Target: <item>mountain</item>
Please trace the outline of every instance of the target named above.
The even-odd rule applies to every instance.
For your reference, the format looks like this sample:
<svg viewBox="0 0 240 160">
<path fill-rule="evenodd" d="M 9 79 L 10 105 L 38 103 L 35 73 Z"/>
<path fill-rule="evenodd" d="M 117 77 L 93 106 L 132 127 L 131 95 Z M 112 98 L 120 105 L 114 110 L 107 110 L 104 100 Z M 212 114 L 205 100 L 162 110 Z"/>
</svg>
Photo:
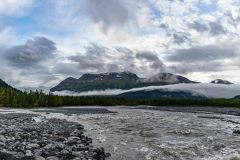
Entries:
<svg viewBox="0 0 240 160">
<path fill-rule="evenodd" d="M 152 77 L 148 78 L 139 78 L 136 74 L 129 72 L 109 72 L 111 73 L 91 74 L 84 74 L 78 79 L 77 79 L 70 77 L 66 79 L 56 86 L 51 89 L 51 92 L 69 90 L 67 91 L 83 92 L 96 90 L 117 89 L 121 89 L 125 90 L 135 88 L 150 86 L 154 86 L 165 85 L 183 83 L 196 83 L 184 77 L 168 73 L 160 73 Z"/>
<path fill-rule="evenodd" d="M 226 80 L 218 79 L 211 81 L 211 83 L 216 84 L 233 84 L 233 83 Z"/>
<path fill-rule="evenodd" d="M 71 77 L 66 79 L 59 84 L 55 87 L 50 90 L 53 91 L 58 91 L 67 90 L 79 92 L 86 91 L 98 90 L 113 89 L 128 89 L 137 87 L 137 83 L 136 82 L 139 78 L 136 74 L 129 72 L 121 72 L 119 73 L 115 72 L 111 72 L 111 73 L 91 74 L 84 74 L 78 79 L 73 78 Z"/>
<path fill-rule="evenodd" d="M 17 91 L 18 90 L 14 88 L 9 85 L 1 79 L 0 80 L 0 88 L 8 89 L 12 89 Z"/>
<path fill-rule="evenodd" d="M 240 98 L 240 96 L 236 96 L 240 94 L 240 85 L 235 84 L 231 85 L 223 84 L 218 84 L 218 85 L 210 83 L 182 83 L 180 84 L 165 85 L 159 86 L 150 86 L 138 88 L 128 89 L 130 90 L 113 89 L 105 90 L 93 91 L 81 92 L 63 91 L 55 92 L 53 93 L 57 95 L 82 96 L 112 96 L 123 97 L 131 99 L 140 98 L 145 99 L 166 98 L 166 97 L 171 98 L 188 98 L 192 99 L 209 98 L 217 98 L 232 99 L 233 97 L 238 98 Z"/>
<path fill-rule="evenodd" d="M 146 83 L 161 83 L 167 85 L 172 84 L 187 83 L 197 83 L 195 82 L 190 80 L 182 76 L 176 75 L 169 73 L 161 73 L 157 74 L 149 78 L 140 80 L 141 82 Z"/>
<path fill-rule="evenodd" d="M 203 95 L 197 94 L 191 93 L 193 92 L 185 91 L 177 91 L 179 90 L 173 91 L 161 89 L 157 89 L 155 90 L 142 90 L 138 91 L 130 92 L 123 93 L 117 96 L 118 97 L 129 99 L 142 99 L 140 100 L 149 99 L 155 99 L 166 98 L 183 99 L 207 99 L 207 97 Z"/>
<path fill-rule="evenodd" d="M 203 97 L 212 98 L 227 98 L 227 99 L 235 97 L 236 98 L 240 97 L 235 95 L 240 95 L 240 85 L 232 84 L 234 85 L 221 84 L 215 85 L 217 84 L 205 83 L 193 83 L 185 84 L 181 83 L 183 84 L 166 85 L 162 86 L 152 86 L 140 88 L 133 89 L 125 91 L 117 94 L 121 96 L 122 97 L 129 98 L 140 97 L 145 98 L 160 97 L 182 98 L 186 97 L 191 98 L 199 98 Z"/>
<path fill-rule="evenodd" d="M 240 99 L 240 95 L 238 95 L 233 98 L 234 99 Z"/>
</svg>

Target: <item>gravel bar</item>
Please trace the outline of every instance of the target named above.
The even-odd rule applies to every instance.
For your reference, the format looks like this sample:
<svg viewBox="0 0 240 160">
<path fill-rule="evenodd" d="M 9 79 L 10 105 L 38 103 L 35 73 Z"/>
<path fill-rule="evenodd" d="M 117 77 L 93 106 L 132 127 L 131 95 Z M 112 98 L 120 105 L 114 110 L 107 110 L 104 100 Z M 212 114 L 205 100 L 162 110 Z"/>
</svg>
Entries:
<svg viewBox="0 0 240 160">
<path fill-rule="evenodd" d="M 0 119 L 0 159 L 3 160 L 104 160 L 112 155 L 105 153 L 104 148 L 94 148 L 92 144 L 92 139 L 84 135 L 84 127 L 80 124 L 64 120 L 54 119 L 46 119 L 45 117 L 32 114 L 8 113 L 10 114 L 1 114 Z"/>
</svg>

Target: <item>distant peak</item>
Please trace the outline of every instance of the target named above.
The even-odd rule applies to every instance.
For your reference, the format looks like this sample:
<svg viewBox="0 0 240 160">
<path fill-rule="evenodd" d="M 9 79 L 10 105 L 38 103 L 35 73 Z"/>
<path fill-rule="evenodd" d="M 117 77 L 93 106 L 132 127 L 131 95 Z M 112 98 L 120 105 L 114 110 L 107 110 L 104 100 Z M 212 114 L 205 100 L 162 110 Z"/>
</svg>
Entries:
<svg viewBox="0 0 240 160">
<path fill-rule="evenodd" d="M 160 72 L 155 75 L 164 75 L 162 76 L 166 75 L 173 76 L 177 76 L 175 74 L 166 72 Z"/>
<path fill-rule="evenodd" d="M 106 80 L 104 81 L 115 80 L 121 80 L 119 79 L 124 80 L 122 79 L 134 80 L 138 79 L 137 75 L 131 72 L 107 72 L 103 73 L 96 73 L 92 74 L 88 73 L 82 75 L 79 79 L 79 80 L 88 81 L 102 81 Z"/>
<path fill-rule="evenodd" d="M 216 84 L 233 84 L 233 83 L 227 80 L 220 79 L 216 79 L 216 80 L 211 81 L 211 83 Z"/>
<path fill-rule="evenodd" d="M 186 83 L 193 83 L 195 82 L 191 81 L 188 79 L 182 76 L 177 75 L 170 73 L 165 72 L 161 72 L 157 74 L 152 76 L 152 77 L 145 79 L 141 80 L 144 82 L 151 83 L 156 83 L 156 82 L 168 84 Z"/>
<path fill-rule="evenodd" d="M 120 73 L 131 74 L 136 74 L 130 71 L 125 71 Z"/>
<path fill-rule="evenodd" d="M 107 75 L 105 76 L 110 75 L 118 75 L 122 74 L 131 75 L 136 75 L 136 74 L 129 71 L 126 71 L 122 72 L 112 72 L 98 73 L 86 73 L 82 75 L 82 77 L 89 76 L 98 76 L 101 75 L 99 76 L 103 75 Z"/>
<path fill-rule="evenodd" d="M 12 89 L 16 91 L 18 91 L 18 90 L 14 88 L 1 79 L 0 80 L 0 88 L 8 88 Z"/>
</svg>

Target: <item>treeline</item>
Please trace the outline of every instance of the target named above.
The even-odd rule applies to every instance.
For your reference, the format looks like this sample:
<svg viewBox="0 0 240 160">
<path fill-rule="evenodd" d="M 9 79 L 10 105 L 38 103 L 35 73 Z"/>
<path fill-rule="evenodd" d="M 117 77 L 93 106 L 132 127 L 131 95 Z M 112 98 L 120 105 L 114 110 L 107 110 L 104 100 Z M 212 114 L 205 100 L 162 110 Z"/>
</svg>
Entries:
<svg viewBox="0 0 240 160">
<path fill-rule="evenodd" d="M 40 91 L 31 92 L 23 92 L 17 91 L 10 89 L 0 89 L 0 106 L 7 107 L 17 107 L 21 108 L 40 107 L 48 107 L 69 106 L 74 106 L 95 105 L 105 105 L 107 106 L 112 105 L 129 104 L 126 100 L 118 98 L 112 97 L 91 97 L 85 96 L 87 97 L 79 96 L 80 97 L 74 96 L 63 96 L 53 95 L 52 93 L 46 94 Z"/>
<path fill-rule="evenodd" d="M 168 98 L 152 100 L 130 100 L 122 98 L 108 96 L 84 96 L 86 97 L 80 96 L 61 96 L 53 95 L 52 93 L 46 94 L 42 92 L 37 91 L 33 92 L 22 92 L 9 89 L 0 89 L 0 106 L 9 107 L 29 108 L 36 107 L 47 107 L 70 106 L 84 106 L 95 105 L 106 106 L 127 105 L 131 106 L 136 105 L 140 105 L 163 106 L 207 106 L 230 107 L 240 107 L 240 99 L 172 99 Z"/>
</svg>

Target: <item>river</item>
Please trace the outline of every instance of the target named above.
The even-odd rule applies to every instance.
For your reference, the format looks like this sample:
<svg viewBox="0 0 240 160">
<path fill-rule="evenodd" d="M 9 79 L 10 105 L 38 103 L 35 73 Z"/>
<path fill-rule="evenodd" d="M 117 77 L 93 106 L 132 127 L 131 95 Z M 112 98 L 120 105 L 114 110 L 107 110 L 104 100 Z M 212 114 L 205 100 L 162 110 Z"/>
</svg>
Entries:
<svg viewBox="0 0 240 160">
<path fill-rule="evenodd" d="M 113 113 L 102 112 L 91 114 L 82 113 L 81 108 L 77 107 L 45 110 L 38 109 L 35 114 L 49 118 L 53 118 L 66 119 L 70 121 L 78 122 L 84 125 L 88 136 L 93 138 L 94 145 L 105 148 L 106 151 L 111 153 L 111 159 L 114 160 L 236 160 L 240 159 L 240 135 L 236 134 L 232 131 L 240 129 L 240 117 L 232 115 L 206 112 L 182 112 L 155 110 L 136 107 L 127 107 L 119 106 L 117 107 L 107 107 L 107 109 Z M 27 112 L 31 113 L 37 110 L 13 110 L 16 112 Z M 91 109 L 95 108 L 95 110 L 102 109 L 102 107 L 88 107 Z"/>
</svg>

